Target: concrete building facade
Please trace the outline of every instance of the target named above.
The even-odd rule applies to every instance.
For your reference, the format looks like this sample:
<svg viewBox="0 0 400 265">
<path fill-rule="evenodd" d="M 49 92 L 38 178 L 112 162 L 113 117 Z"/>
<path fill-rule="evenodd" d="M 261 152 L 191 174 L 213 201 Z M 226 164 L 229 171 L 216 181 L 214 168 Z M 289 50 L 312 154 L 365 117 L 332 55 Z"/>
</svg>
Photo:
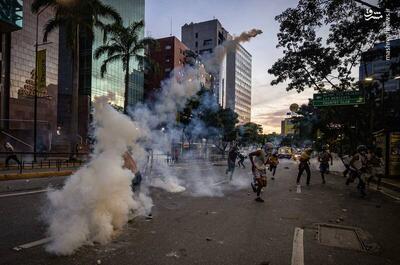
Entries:
<svg viewBox="0 0 400 265">
<path fill-rule="evenodd" d="M 236 50 L 227 53 L 227 65 L 226 100 L 226 106 L 234 110 L 238 115 L 239 123 L 246 123 L 251 121 L 251 88 L 252 66 L 252 56 L 248 51 L 244 49 L 242 45 L 238 44 Z"/>
<path fill-rule="evenodd" d="M 216 47 L 231 37 L 228 32 L 216 18 L 212 20 L 198 23 L 192 23 L 183 25 L 181 29 L 182 41 L 189 49 L 200 55 L 205 56 L 212 53 Z M 224 103 L 227 76 L 226 75 L 226 56 L 222 61 L 218 69 L 212 69 L 213 80 L 211 86 L 220 105 L 225 107 L 225 101 Z"/>
<path fill-rule="evenodd" d="M 213 75 L 214 78 L 212 87 L 220 105 L 224 108 L 230 108 L 236 112 L 239 116 L 238 118 L 240 123 L 250 122 L 251 118 L 251 88 L 252 56 L 240 43 L 234 51 L 228 51 Z M 182 28 L 182 42 L 192 50 L 201 55 L 206 56 L 214 51 L 215 47 L 222 44 L 224 41 L 233 39 L 232 37 L 216 18 L 212 20 L 198 23 L 185 24 Z"/>
<path fill-rule="evenodd" d="M 160 89 L 162 80 L 169 77 L 173 70 L 177 71 L 185 65 L 186 53 L 188 47 L 182 43 L 179 39 L 173 36 L 157 39 L 157 45 L 149 49 L 148 54 L 149 58 L 155 66 L 153 71 L 145 76 L 145 81 L 146 79 L 144 95 L 146 101 L 150 101 L 154 100 L 156 94 Z"/>
</svg>

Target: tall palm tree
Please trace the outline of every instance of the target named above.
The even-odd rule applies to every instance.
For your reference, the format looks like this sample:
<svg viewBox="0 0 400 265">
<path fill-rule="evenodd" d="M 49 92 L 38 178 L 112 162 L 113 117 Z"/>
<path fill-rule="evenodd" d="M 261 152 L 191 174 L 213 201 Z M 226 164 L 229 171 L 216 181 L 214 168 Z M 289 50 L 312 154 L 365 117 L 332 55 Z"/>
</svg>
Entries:
<svg viewBox="0 0 400 265">
<path fill-rule="evenodd" d="M 31 8 L 33 13 L 37 13 L 44 8 L 51 7 L 54 11 L 54 16 L 48 20 L 43 29 L 44 35 L 43 41 L 47 42 L 47 38 L 50 33 L 59 28 L 65 29 L 67 44 L 70 49 L 72 56 L 72 91 L 71 114 L 71 152 L 74 153 L 78 135 L 78 127 L 79 73 L 79 37 L 81 33 L 91 41 L 94 39 L 94 28 L 104 28 L 106 25 L 101 21 L 104 20 L 120 23 L 121 19 L 120 15 L 113 7 L 104 4 L 99 0 L 35 0 L 32 4 Z"/>
<path fill-rule="evenodd" d="M 124 113 L 127 113 L 128 100 L 129 96 L 129 79 L 131 59 L 136 59 L 140 66 L 144 66 L 148 61 L 146 57 L 142 53 L 148 45 L 155 45 L 155 40 L 151 38 L 140 38 L 140 30 L 145 26 L 143 21 L 132 22 L 127 28 L 120 23 L 115 23 L 112 25 L 106 26 L 104 32 L 104 45 L 97 48 L 94 55 L 97 60 L 104 55 L 108 56 L 103 62 L 101 68 L 101 77 L 103 78 L 107 70 L 108 64 L 118 61 L 122 61 L 123 67 L 125 74 L 124 109 Z"/>
</svg>

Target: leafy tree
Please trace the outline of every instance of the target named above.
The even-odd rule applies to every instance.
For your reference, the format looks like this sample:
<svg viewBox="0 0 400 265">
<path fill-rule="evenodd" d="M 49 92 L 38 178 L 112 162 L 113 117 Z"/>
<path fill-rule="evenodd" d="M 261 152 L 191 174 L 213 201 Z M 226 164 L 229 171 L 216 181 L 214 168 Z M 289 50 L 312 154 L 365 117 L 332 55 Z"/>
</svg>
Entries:
<svg viewBox="0 0 400 265">
<path fill-rule="evenodd" d="M 249 122 L 242 125 L 238 126 L 239 136 L 239 143 L 242 145 L 256 144 L 262 142 L 262 136 L 261 136 L 263 131 L 262 126 L 258 124 L 250 122 Z"/>
<path fill-rule="evenodd" d="M 103 55 L 107 55 L 107 57 L 103 62 L 101 68 L 101 77 L 103 78 L 107 70 L 108 64 L 118 61 L 122 61 L 123 69 L 125 73 L 124 111 L 126 114 L 127 110 L 129 95 L 129 80 L 131 59 L 136 59 L 142 67 L 146 62 L 146 57 L 142 54 L 147 45 L 155 45 L 155 40 L 151 38 L 140 38 L 139 34 L 144 25 L 144 21 L 133 22 L 133 23 L 126 27 L 120 23 L 116 23 L 106 26 L 104 32 L 104 42 L 105 44 L 97 48 L 94 55 L 96 59 L 100 59 Z"/>
<path fill-rule="evenodd" d="M 67 43 L 72 55 L 72 76 L 73 80 L 71 112 L 71 149 L 73 153 L 77 142 L 78 126 L 78 102 L 79 80 L 79 35 L 83 35 L 92 41 L 94 37 L 94 28 L 104 28 L 105 24 L 101 20 L 106 19 L 110 21 L 120 22 L 121 18 L 117 11 L 112 7 L 104 4 L 99 0 L 82 0 L 68 1 L 46 0 L 35 0 L 32 4 L 31 8 L 33 13 L 38 13 L 44 8 L 49 7 L 53 9 L 55 15 L 47 21 L 44 27 L 44 36 L 43 41 L 47 42 L 47 36 L 55 30 L 59 28 L 65 29 L 67 39 Z"/>
<path fill-rule="evenodd" d="M 323 91 L 327 89 L 346 90 L 353 85 L 354 79 L 351 75 L 352 70 L 359 62 L 362 52 L 372 47 L 375 42 L 385 40 L 384 29 L 385 19 L 377 19 L 364 20 L 365 7 L 373 7 L 364 1 L 356 0 L 300 0 L 296 8 L 289 8 L 275 18 L 280 24 L 280 31 L 278 35 L 278 47 L 283 49 L 284 56 L 274 63 L 268 72 L 276 77 L 270 84 L 274 85 L 285 82 L 289 82 L 286 89 L 301 92 L 307 87 L 313 88 L 318 91 Z M 400 8 L 400 1 L 379 0 L 377 8 L 384 14 L 385 9 L 391 9 L 391 26 L 394 33 L 400 29 L 400 20 L 397 12 Z M 326 27 L 329 31 L 328 37 L 323 37 L 321 33 Z"/>
</svg>

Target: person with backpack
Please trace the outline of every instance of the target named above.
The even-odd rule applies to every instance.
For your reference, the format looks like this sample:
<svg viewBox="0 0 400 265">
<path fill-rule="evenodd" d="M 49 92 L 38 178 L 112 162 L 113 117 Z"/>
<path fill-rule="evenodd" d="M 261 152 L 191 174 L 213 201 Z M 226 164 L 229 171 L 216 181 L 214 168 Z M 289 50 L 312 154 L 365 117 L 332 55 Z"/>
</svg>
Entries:
<svg viewBox="0 0 400 265">
<path fill-rule="evenodd" d="M 319 167 L 322 180 L 323 185 L 324 184 L 326 183 L 325 178 L 325 173 L 326 175 L 329 171 L 329 161 L 332 166 L 333 162 L 333 158 L 329 151 L 328 152 L 328 147 L 329 146 L 325 145 L 322 147 L 322 151 L 318 156 L 318 160 L 320 164 L 320 166 Z"/>
</svg>

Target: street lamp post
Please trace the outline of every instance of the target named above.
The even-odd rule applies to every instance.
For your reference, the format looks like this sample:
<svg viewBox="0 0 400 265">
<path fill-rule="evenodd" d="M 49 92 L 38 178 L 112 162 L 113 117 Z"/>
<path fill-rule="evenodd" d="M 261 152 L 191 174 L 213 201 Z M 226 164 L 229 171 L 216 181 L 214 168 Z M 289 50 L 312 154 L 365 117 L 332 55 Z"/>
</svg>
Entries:
<svg viewBox="0 0 400 265">
<path fill-rule="evenodd" d="M 37 103 L 38 99 L 37 94 L 37 87 L 38 79 L 37 81 L 38 75 L 37 76 L 38 66 L 37 58 L 38 54 L 38 47 L 40 46 L 38 42 L 39 32 L 39 17 L 42 12 L 46 10 L 49 6 L 46 6 L 36 14 L 36 31 L 35 52 L 35 69 L 34 74 L 35 72 L 34 79 L 34 84 L 35 82 L 34 89 L 34 141 L 33 148 L 34 156 L 33 161 L 36 162 L 37 160 L 37 156 L 36 158 L 37 152 L 37 107 L 38 109 Z M 47 44 L 48 43 L 44 43 L 40 45 Z"/>
</svg>

